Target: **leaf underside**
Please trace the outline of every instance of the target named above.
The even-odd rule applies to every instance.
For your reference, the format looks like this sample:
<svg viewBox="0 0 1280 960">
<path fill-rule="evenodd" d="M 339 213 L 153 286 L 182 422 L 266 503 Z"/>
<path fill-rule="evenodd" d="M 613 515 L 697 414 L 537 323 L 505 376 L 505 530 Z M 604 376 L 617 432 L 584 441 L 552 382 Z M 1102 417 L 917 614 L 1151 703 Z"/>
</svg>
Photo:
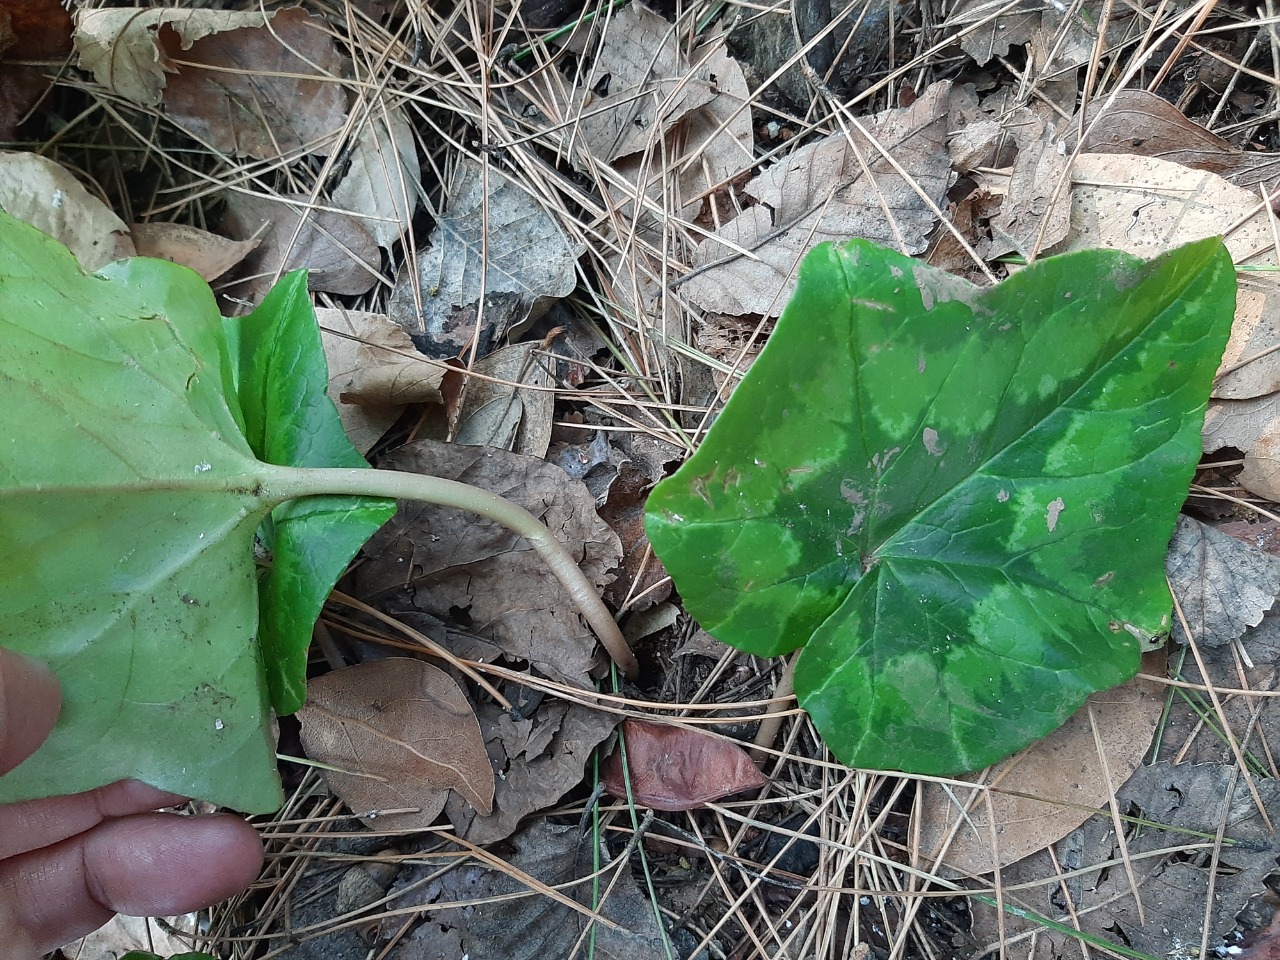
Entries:
<svg viewBox="0 0 1280 960">
<path fill-rule="evenodd" d="M 1168 630 L 1171 602 L 1164 576 L 1163 557 L 1198 457 L 1205 405 L 1234 311 L 1234 269 L 1218 239 L 1189 244 L 1148 263 L 1116 251 L 1090 251 L 1043 260 L 986 290 L 865 241 L 819 246 L 803 261 L 797 289 L 772 336 L 696 453 L 649 497 L 648 536 L 693 615 L 717 638 L 756 655 L 773 656 L 804 646 L 795 672 L 795 691 L 834 754 L 851 766 L 943 775 L 983 768 L 1054 730 L 1094 691 L 1120 684 L 1137 670 L 1141 644 Z"/>
<path fill-rule="evenodd" d="M 334 408 L 317 405 L 325 386 L 318 333 L 292 341 L 262 313 L 224 326 L 209 287 L 193 272 L 164 261 L 134 258 L 86 276 L 64 246 L 0 212 L 0 404 L 6 428 L 0 438 L 0 551 L 12 561 L 0 570 L 0 644 L 49 662 L 63 685 L 63 708 L 54 734 L 31 758 L 0 779 L 0 803 L 78 792 L 131 776 L 170 792 L 252 812 L 271 812 L 282 799 L 275 761 L 262 647 L 266 646 L 280 707 L 299 699 L 314 612 L 386 503 L 314 497 L 291 513 L 261 491 L 283 466 L 309 465 L 317 451 L 340 451 L 337 466 L 355 465 L 333 441 L 342 432 Z M 275 508 L 276 566 L 266 578 L 263 626 L 259 631 L 259 586 L 253 555 L 254 535 Z M 294 534 L 317 516 L 329 541 L 315 548 Z M 341 522 L 355 512 L 355 534 Z"/>
</svg>

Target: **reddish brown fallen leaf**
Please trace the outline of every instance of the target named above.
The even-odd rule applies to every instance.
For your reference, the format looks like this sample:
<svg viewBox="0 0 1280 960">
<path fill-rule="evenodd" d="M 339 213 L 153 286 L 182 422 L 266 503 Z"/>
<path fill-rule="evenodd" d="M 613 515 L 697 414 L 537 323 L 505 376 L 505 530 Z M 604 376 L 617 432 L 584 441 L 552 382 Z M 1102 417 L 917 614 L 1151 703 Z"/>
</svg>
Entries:
<svg viewBox="0 0 1280 960">
<path fill-rule="evenodd" d="M 58 60 L 71 50 L 72 20 L 59 0 L 0 0 L 0 54 L 7 60 L 21 61 Z M 46 67 L 4 63 L 0 67 L 0 89 L 5 93 L 0 99 L 0 140 L 16 140 L 16 127 L 39 98 L 50 86 Z"/>
<path fill-rule="evenodd" d="M 485 814 L 491 812 L 495 782 L 481 731 L 467 697 L 447 673 L 420 660 L 394 657 L 335 671 L 309 682 L 307 702 L 300 712 L 302 744 L 310 758 L 338 769 L 323 772 L 331 788 L 356 814 L 414 807 L 419 812 L 379 815 L 377 822 L 396 830 L 428 827 L 443 809 L 451 788 Z"/>
<path fill-rule="evenodd" d="M 731 795 L 764 786 L 769 779 L 758 770 L 746 751 L 735 743 L 684 727 L 627 718 L 621 729 L 626 744 L 627 762 L 631 775 L 631 797 L 637 804 L 665 811 L 689 810 Z M 620 799 L 628 799 L 623 772 L 622 751 L 619 747 L 608 759 L 602 774 L 606 791 Z"/>
</svg>

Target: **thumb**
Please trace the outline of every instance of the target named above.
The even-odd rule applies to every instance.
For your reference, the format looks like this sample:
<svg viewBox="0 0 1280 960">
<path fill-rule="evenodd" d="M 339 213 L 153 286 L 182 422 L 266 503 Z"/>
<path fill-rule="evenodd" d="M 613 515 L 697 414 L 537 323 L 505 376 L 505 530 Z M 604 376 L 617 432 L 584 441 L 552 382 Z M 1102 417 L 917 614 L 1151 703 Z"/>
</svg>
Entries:
<svg viewBox="0 0 1280 960">
<path fill-rule="evenodd" d="M 49 669 L 37 660 L 0 647 L 0 775 L 13 769 L 35 751 L 52 730 L 61 706 L 61 693 L 57 680 Z"/>
</svg>

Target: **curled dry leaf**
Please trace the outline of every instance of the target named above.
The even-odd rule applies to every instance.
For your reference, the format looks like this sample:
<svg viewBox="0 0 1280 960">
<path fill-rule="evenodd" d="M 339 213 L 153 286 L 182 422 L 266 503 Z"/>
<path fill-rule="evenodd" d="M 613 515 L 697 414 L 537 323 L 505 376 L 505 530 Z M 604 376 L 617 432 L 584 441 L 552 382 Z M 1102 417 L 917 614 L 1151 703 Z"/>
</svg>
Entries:
<svg viewBox="0 0 1280 960">
<path fill-rule="evenodd" d="M 820 241 L 863 237 L 913 253 L 922 252 L 937 218 L 916 187 L 936 206 L 944 201 L 951 171 L 945 142 L 950 82 L 933 83 L 909 108 L 887 110 L 863 121 L 871 140 L 855 131 L 847 138 L 841 133 L 807 144 L 757 176 L 743 189 L 755 202 L 696 248 L 694 266 L 703 269 L 681 286 L 688 299 L 705 310 L 734 315 L 753 314 L 777 316 L 793 291 L 799 260 Z M 896 166 L 887 161 L 884 152 L 893 156 Z M 902 178 L 901 168 L 915 183 Z"/>
<path fill-rule="evenodd" d="M 439 387 L 446 369 L 419 356 L 409 337 L 383 314 L 327 308 L 315 308 L 330 377 L 327 393 L 336 406 L 345 431 L 360 452 L 365 455 L 396 420 L 405 405 L 411 403 L 438 403 L 441 399 Z"/>
<path fill-rule="evenodd" d="M 1162 712 L 1164 688 L 1139 676 L 1112 690 L 1097 692 L 1058 730 L 987 770 L 955 779 L 975 784 L 972 788 L 952 783 L 926 782 L 917 810 L 920 826 L 920 851 L 929 869 L 936 862 L 951 875 L 977 876 L 1004 867 L 1057 842 L 1108 803 L 1115 790 L 1141 765 Z M 1145 672 L 1160 672 L 1163 656 L 1148 653 Z M 1105 765 L 1098 753 L 1099 744 L 1105 753 Z"/>
<path fill-rule="evenodd" d="M 328 784 L 355 814 L 414 807 L 418 812 L 377 815 L 377 822 L 391 829 L 422 829 L 432 824 L 443 809 L 451 789 L 485 814 L 492 809 L 494 781 L 480 729 L 465 694 L 446 672 L 417 659 L 393 658 L 365 663 L 332 672 L 309 682 L 307 702 L 299 712 L 302 743 L 309 757 L 337 769 L 323 771 Z"/>
<path fill-rule="evenodd" d="M 1166 570 L 1174 595 L 1196 641 L 1206 647 L 1222 646 L 1241 636 L 1247 629 L 1260 623 L 1280 592 L 1280 560 L 1240 539 L 1232 537 L 1189 517 L 1180 516 L 1166 560 Z M 1185 644 L 1188 638 L 1180 619 L 1174 616 L 1172 636 Z"/>
<path fill-rule="evenodd" d="M 201 229 L 179 223 L 136 223 L 129 229 L 138 255 L 166 260 L 186 266 L 193 270 L 207 282 L 212 281 L 243 260 L 257 245 L 257 240 L 235 241 Z"/>
<path fill-rule="evenodd" d="M 746 750 L 732 741 L 689 728 L 628 718 L 621 726 L 626 751 L 626 770 L 630 772 L 631 788 L 630 797 L 638 804 L 658 810 L 670 811 L 689 810 L 732 795 L 764 786 L 769 780 L 755 765 Z M 619 799 L 629 799 L 621 747 L 609 756 L 603 771 L 603 781 L 607 791 Z"/>
<path fill-rule="evenodd" d="M 469 379 L 454 441 L 461 444 L 492 446 L 539 458 L 544 457 L 550 444 L 554 399 L 549 359 L 539 355 L 541 344 L 534 342 L 508 345 L 479 360 L 472 371 L 484 378 Z"/>
<path fill-rule="evenodd" d="M 398 278 L 389 307 L 390 316 L 407 330 L 426 355 L 443 359 L 458 356 L 474 344 L 477 356 L 486 355 L 511 329 L 542 316 L 555 300 L 568 295 L 576 285 L 576 259 L 582 251 L 570 243 L 559 223 L 527 189 L 495 169 L 465 158 L 458 165 L 449 188 L 446 212 L 431 235 L 430 245 Z M 477 329 L 477 306 L 484 295 L 484 327 Z"/>
<path fill-rule="evenodd" d="M 546 699 L 526 719 L 517 719 L 494 704 L 479 704 L 476 713 L 494 771 L 498 771 L 492 813 L 484 814 L 454 795 L 446 804 L 446 812 L 459 835 L 475 844 L 489 844 L 509 837 L 527 815 L 549 808 L 580 783 L 592 751 L 610 735 L 618 721 L 614 715 L 577 704 Z"/>
<path fill-rule="evenodd" d="M 95 197 L 67 170 L 53 160 L 31 153 L 2 151 L 0 155 L 0 209 L 60 241 L 70 249 L 85 270 L 92 272 L 120 256 L 130 255 L 132 246 L 124 236 L 127 226 L 103 202 Z M 118 250 L 119 242 L 126 244 L 126 249 Z"/>
<path fill-rule="evenodd" d="M 389 248 L 396 243 L 408 228 L 418 203 L 421 174 L 413 128 L 402 107 L 374 107 L 374 113 L 359 131 L 351 156 L 349 172 L 333 191 L 333 202 L 337 206 L 359 216 L 380 247 Z"/>
<path fill-rule="evenodd" d="M 256 303 L 266 291 L 275 275 L 300 268 L 308 269 L 308 289 L 342 295 L 357 295 L 367 292 L 378 282 L 381 255 L 373 238 L 356 218 L 331 210 L 311 209 L 309 198 L 289 193 L 278 199 L 230 192 L 227 197 L 225 228 L 232 237 L 242 240 L 258 239 L 258 247 L 244 260 L 244 271 L 253 277 L 249 285 L 237 284 L 232 287 L 236 296 Z"/>
</svg>

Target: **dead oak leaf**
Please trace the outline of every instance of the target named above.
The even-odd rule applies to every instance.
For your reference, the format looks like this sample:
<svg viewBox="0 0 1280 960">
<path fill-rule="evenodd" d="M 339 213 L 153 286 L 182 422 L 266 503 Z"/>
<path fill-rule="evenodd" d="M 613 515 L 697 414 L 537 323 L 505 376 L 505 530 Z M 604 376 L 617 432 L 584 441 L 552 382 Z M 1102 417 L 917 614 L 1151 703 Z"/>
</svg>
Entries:
<svg viewBox="0 0 1280 960">
<path fill-rule="evenodd" d="M 494 781 L 478 723 L 465 694 L 445 671 L 422 661 L 405 657 L 367 662 L 330 673 L 309 682 L 307 702 L 299 712 L 302 742 L 309 758 L 330 766 L 323 773 L 331 789 L 358 815 L 369 813 L 389 829 L 422 829 L 431 825 L 443 809 L 451 790 L 485 814 L 492 810 Z M 415 808 L 416 812 L 382 814 L 382 811 Z"/>
</svg>

